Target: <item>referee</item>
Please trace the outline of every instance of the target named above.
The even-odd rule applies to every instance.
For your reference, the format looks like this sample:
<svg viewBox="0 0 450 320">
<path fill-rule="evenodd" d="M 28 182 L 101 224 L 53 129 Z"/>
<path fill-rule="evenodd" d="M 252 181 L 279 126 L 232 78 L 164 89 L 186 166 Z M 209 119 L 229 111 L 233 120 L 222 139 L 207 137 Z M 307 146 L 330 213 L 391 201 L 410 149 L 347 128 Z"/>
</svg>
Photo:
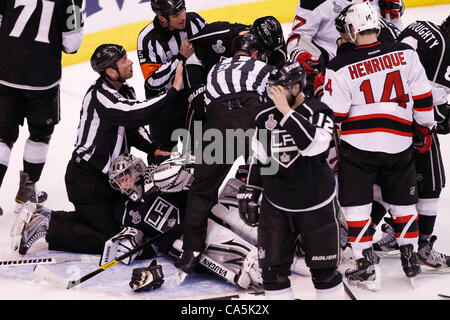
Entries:
<svg viewBox="0 0 450 320">
<path fill-rule="evenodd" d="M 254 121 L 256 114 L 260 111 L 260 107 L 265 98 L 265 91 L 269 75 L 273 68 L 264 62 L 267 54 L 262 45 L 253 34 L 247 33 L 236 38 L 233 43 L 233 57 L 224 60 L 213 67 L 207 77 L 207 83 L 204 95 L 206 105 L 206 121 L 205 130 L 212 129 L 219 130 L 224 138 L 228 129 L 241 129 L 246 130 L 255 127 Z M 227 150 L 226 146 L 235 141 L 224 141 L 222 153 L 226 159 L 233 159 L 231 163 L 222 159 L 210 164 L 203 162 L 195 164 L 194 175 L 194 180 L 188 194 L 183 241 L 183 253 L 175 265 L 186 273 L 191 274 L 198 261 L 200 252 L 204 252 L 207 227 L 207 219 L 210 209 L 218 202 L 218 190 L 234 162 L 241 155 L 248 156 L 249 145 L 246 141 L 244 154 L 239 149 Z M 203 149 L 208 146 L 204 142 Z M 234 152 L 230 157 L 229 151 Z"/>
<path fill-rule="evenodd" d="M 143 76 L 145 80 L 145 91 L 147 99 L 153 97 L 170 88 L 173 80 L 178 63 L 183 62 L 193 54 L 195 48 L 187 39 L 192 37 L 200 31 L 206 24 L 205 20 L 195 12 L 186 12 L 185 0 L 151 0 L 151 8 L 156 15 L 155 19 L 140 32 L 137 43 L 138 56 Z M 163 150 L 170 151 L 176 144 L 171 138 L 173 130 L 184 127 L 188 105 L 186 92 L 182 90 L 177 99 L 162 111 L 155 115 L 155 122 L 150 125 L 150 134 Z"/>
</svg>

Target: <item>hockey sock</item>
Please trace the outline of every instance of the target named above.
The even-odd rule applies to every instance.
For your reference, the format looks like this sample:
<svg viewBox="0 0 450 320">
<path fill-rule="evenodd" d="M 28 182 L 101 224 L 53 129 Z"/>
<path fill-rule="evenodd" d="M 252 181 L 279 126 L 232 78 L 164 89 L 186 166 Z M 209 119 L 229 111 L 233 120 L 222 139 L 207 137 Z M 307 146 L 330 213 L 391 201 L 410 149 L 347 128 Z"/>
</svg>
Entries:
<svg viewBox="0 0 450 320">
<path fill-rule="evenodd" d="M 417 245 L 419 233 L 418 218 L 418 214 L 415 205 L 406 206 L 402 206 L 390 205 L 390 211 L 393 216 L 393 226 L 396 238 L 399 246 L 407 245 L 408 244 L 412 244 L 414 248 L 414 251 L 417 251 Z"/>
<path fill-rule="evenodd" d="M 431 236 L 433 232 L 436 220 L 439 198 L 431 198 L 429 199 L 420 199 L 416 206 L 419 216 L 419 233 L 422 235 L 427 235 Z"/>
<path fill-rule="evenodd" d="M 373 238 L 375 231 L 372 224 L 370 217 L 371 208 L 371 204 L 367 204 L 369 205 L 346 207 L 344 208 L 344 212 L 346 219 L 348 227 L 348 235 L 355 258 L 355 259 L 363 258 L 362 251 L 372 246 Z"/>
<path fill-rule="evenodd" d="M 44 142 L 38 142 L 28 139 L 25 144 L 23 159 L 24 172 L 28 173 L 30 177 L 30 180 L 34 182 L 38 181 L 41 175 L 46 160 L 49 147 L 49 144 Z"/>
</svg>

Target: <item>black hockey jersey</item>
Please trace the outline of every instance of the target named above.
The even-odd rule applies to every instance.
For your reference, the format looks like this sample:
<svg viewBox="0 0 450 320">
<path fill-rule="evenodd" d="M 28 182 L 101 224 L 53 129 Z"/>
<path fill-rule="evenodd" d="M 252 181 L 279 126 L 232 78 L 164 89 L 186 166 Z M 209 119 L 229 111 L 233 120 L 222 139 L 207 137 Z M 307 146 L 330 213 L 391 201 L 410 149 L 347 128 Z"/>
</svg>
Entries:
<svg viewBox="0 0 450 320">
<path fill-rule="evenodd" d="M 0 5 L 0 84 L 21 89 L 34 90 L 43 90 L 51 88 L 58 84 L 61 78 L 61 51 L 68 53 L 75 53 L 81 44 L 83 37 L 83 21 L 81 11 L 83 0 L 30 0 L 26 1 L 14 0 L 1 0 Z"/>
<path fill-rule="evenodd" d="M 283 211 L 296 212 L 302 212 L 318 209 L 330 203 L 335 198 L 335 181 L 333 172 L 326 161 L 333 131 L 333 112 L 328 106 L 314 98 L 307 97 L 304 103 L 284 116 L 277 110 L 272 101 L 268 102 L 266 108 L 255 117 L 257 127 L 252 143 L 253 155 L 248 177 L 247 184 L 258 187 L 262 187 L 266 199 L 273 205 Z"/>
<path fill-rule="evenodd" d="M 433 23 L 428 21 L 416 21 L 405 28 L 401 33 L 399 39 L 401 41 L 407 43 L 415 49 L 419 56 L 421 62 L 425 69 L 428 79 L 433 82 L 444 86 L 450 89 L 450 38 L 446 33 Z"/>
</svg>

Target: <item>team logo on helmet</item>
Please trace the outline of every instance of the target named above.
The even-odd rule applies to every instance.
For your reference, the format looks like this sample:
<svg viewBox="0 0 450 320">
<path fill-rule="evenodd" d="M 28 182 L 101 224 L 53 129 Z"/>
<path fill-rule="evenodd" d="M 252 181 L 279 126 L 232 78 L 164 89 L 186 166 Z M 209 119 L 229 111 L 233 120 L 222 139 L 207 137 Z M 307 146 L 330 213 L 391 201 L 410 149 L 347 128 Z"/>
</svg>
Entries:
<svg viewBox="0 0 450 320">
<path fill-rule="evenodd" d="M 217 43 L 212 45 L 213 50 L 217 53 L 219 54 L 223 54 L 226 50 L 226 49 L 223 45 L 223 41 L 221 40 L 217 40 Z"/>
</svg>

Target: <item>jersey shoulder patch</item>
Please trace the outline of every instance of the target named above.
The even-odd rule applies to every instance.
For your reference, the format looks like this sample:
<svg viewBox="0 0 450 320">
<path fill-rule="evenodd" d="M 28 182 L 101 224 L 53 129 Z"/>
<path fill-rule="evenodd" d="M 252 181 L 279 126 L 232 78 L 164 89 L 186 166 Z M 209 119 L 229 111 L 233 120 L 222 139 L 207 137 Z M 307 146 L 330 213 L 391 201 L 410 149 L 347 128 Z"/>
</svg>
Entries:
<svg viewBox="0 0 450 320">
<path fill-rule="evenodd" d="M 325 0 L 300 0 L 300 7 L 307 10 L 313 10 L 319 6 L 323 3 L 327 1 Z"/>
</svg>

